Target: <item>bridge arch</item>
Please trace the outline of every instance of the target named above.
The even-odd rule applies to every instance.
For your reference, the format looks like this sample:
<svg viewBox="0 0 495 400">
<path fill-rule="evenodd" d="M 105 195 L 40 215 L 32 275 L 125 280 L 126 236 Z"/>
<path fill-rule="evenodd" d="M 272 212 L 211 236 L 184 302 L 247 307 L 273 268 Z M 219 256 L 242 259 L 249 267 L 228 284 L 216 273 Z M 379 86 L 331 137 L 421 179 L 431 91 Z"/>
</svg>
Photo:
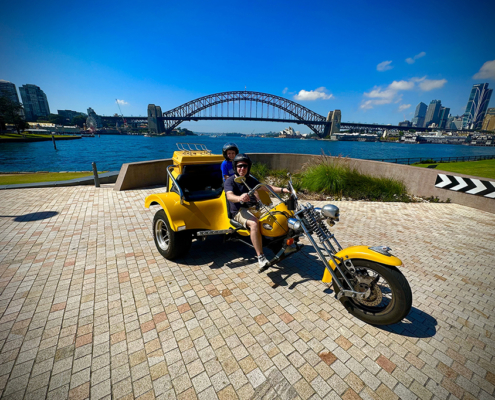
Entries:
<svg viewBox="0 0 495 400">
<path fill-rule="evenodd" d="M 214 117 L 205 117 L 204 119 L 256 120 L 274 121 L 281 122 L 290 122 L 307 125 L 313 132 L 320 136 L 324 134 L 327 122 L 325 117 L 295 102 L 285 98 L 260 92 L 246 91 L 229 91 L 209 95 L 190 101 L 163 113 L 161 120 L 163 120 L 166 133 L 169 133 L 184 121 L 197 119 L 198 114 L 208 109 L 212 110 L 216 107 L 225 103 L 228 105 L 226 109 L 227 115 L 223 115 L 225 113 L 222 106 L 220 111 L 222 115 L 218 117 L 218 109 L 215 110 L 217 115 Z M 262 103 L 261 116 L 258 116 L 257 103 Z M 235 116 L 235 103 L 239 103 L 238 117 Z M 244 115 L 241 116 L 240 104 L 244 101 Z M 253 103 L 256 103 L 256 109 L 255 114 L 253 117 Z M 232 115 L 230 115 L 230 111 L 229 103 L 233 104 L 232 111 Z M 249 117 L 246 109 L 249 102 Z M 285 118 L 280 116 L 280 112 L 285 113 Z M 267 105 L 266 110 L 263 110 L 263 104 Z M 267 112 L 265 117 L 263 111 Z"/>
</svg>

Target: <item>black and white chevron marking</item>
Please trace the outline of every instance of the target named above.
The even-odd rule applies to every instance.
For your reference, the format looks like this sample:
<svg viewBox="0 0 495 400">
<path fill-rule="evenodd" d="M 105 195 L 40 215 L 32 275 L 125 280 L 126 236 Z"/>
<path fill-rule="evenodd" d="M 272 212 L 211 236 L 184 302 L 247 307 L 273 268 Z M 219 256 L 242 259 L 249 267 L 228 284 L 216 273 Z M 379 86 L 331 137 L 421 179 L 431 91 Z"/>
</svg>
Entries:
<svg viewBox="0 0 495 400">
<path fill-rule="evenodd" d="M 438 174 L 435 184 L 436 187 L 449 190 L 491 198 L 495 198 L 495 182 L 461 177 L 442 174 Z"/>
</svg>

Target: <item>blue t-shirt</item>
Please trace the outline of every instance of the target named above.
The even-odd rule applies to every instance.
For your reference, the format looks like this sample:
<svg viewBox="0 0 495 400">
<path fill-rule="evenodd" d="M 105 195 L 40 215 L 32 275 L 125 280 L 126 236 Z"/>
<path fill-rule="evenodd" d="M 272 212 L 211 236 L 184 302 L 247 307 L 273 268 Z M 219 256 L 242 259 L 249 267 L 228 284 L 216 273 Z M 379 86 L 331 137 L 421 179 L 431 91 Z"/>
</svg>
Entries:
<svg viewBox="0 0 495 400">
<path fill-rule="evenodd" d="M 231 161 L 224 160 L 221 165 L 222 177 L 224 180 L 225 182 L 225 175 L 231 176 L 235 174 L 234 173 L 233 166 Z"/>
</svg>

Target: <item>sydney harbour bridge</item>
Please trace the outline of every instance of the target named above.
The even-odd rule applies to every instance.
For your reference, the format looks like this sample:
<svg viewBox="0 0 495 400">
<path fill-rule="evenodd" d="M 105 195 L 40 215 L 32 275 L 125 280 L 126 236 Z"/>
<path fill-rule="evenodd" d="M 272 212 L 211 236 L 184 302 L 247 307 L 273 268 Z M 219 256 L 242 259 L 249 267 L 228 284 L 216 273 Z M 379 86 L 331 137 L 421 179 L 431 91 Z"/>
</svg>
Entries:
<svg viewBox="0 0 495 400">
<path fill-rule="evenodd" d="M 372 132 L 384 130 L 405 130 L 409 128 L 400 126 L 341 122 L 341 110 L 330 111 L 326 117 L 315 112 L 291 100 L 274 95 L 259 92 L 247 91 L 232 91 L 208 95 L 188 102 L 162 113 L 161 108 L 152 104 L 148 105 L 148 117 L 100 117 L 103 122 L 115 123 L 124 120 L 128 123 L 147 122 L 149 132 L 153 134 L 163 134 L 168 135 L 184 121 L 217 120 L 262 121 L 280 122 L 305 125 L 314 133 L 320 137 L 327 137 L 339 132 L 343 129 L 348 129 Z M 414 127 L 415 131 L 427 131 L 430 129 Z"/>
</svg>

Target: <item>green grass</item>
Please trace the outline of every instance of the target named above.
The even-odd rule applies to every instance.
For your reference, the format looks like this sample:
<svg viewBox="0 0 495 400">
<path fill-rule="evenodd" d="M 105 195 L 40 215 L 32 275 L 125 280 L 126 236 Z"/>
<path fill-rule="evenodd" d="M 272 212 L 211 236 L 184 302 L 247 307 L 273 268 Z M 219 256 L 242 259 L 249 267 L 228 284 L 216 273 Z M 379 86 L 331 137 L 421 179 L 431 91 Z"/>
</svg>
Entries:
<svg viewBox="0 0 495 400">
<path fill-rule="evenodd" d="M 315 161 L 313 161 L 306 165 L 302 172 L 293 176 L 293 182 L 296 190 L 300 191 L 304 190 L 309 192 L 330 195 L 339 198 L 345 197 L 357 200 L 365 200 L 395 202 L 397 201 L 406 202 L 410 201 L 407 192 L 405 184 L 400 181 L 392 179 L 375 177 L 360 173 L 355 170 L 350 168 L 347 159 L 339 157 L 337 158 L 331 158 L 323 154 Z M 276 185 L 281 186 L 285 186 L 287 181 L 287 171 L 270 171 L 266 165 L 261 164 L 257 164 L 253 171 L 259 174 L 257 178 L 262 180 L 268 176 L 275 178 Z"/>
<path fill-rule="evenodd" d="M 22 184 L 27 183 L 33 183 L 55 181 L 61 181 L 84 177 L 93 175 L 93 172 L 71 172 L 67 173 L 43 173 L 21 174 L 4 175 L 0 175 L 0 185 Z"/>
<path fill-rule="evenodd" d="M 5 134 L 0 134 L 0 139 L 12 139 L 27 138 L 25 139 L 34 138 L 39 138 L 50 139 L 52 138 L 51 134 L 30 134 L 26 133 L 23 135 L 24 134 L 10 133 L 3 133 Z M 54 135 L 55 139 L 58 140 L 62 140 L 67 139 L 72 137 L 74 136 L 66 135 Z"/>
<path fill-rule="evenodd" d="M 490 160 L 472 161 L 460 162 L 438 163 L 436 169 L 445 171 L 449 172 L 458 173 L 476 176 L 491 179 L 495 179 L 495 159 Z M 429 164 L 415 164 L 415 166 L 427 168 Z"/>
<path fill-rule="evenodd" d="M 254 177 L 260 181 L 264 181 L 266 177 L 270 175 L 271 172 L 267 165 L 262 163 L 255 162 L 252 166 L 250 172 Z"/>
</svg>

